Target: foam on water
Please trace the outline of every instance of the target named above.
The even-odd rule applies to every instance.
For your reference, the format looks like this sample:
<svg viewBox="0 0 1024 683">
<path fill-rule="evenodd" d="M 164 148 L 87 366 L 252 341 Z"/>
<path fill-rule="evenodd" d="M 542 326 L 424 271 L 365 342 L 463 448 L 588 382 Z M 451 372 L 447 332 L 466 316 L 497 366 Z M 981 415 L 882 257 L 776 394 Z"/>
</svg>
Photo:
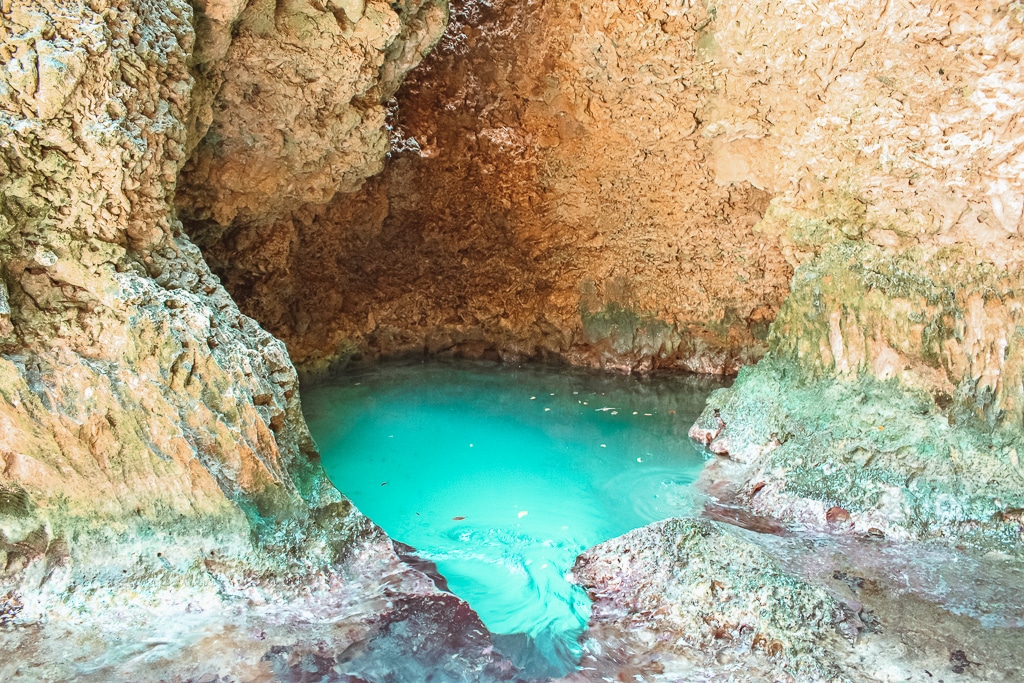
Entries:
<svg viewBox="0 0 1024 683">
<path fill-rule="evenodd" d="M 533 675 L 560 675 L 572 669 L 579 656 L 578 638 L 590 613 L 585 592 L 565 580 L 578 554 L 586 548 L 656 520 L 693 512 L 695 504 L 690 486 L 705 462 L 685 436 L 709 392 L 722 383 L 704 378 L 674 377 L 644 380 L 537 366 L 517 367 L 468 362 L 386 364 L 304 389 L 303 405 L 330 479 L 393 538 L 416 548 L 419 557 L 435 562 L 451 591 L 468 601 L 495 635 L 499 647 Z"/>
</svg>

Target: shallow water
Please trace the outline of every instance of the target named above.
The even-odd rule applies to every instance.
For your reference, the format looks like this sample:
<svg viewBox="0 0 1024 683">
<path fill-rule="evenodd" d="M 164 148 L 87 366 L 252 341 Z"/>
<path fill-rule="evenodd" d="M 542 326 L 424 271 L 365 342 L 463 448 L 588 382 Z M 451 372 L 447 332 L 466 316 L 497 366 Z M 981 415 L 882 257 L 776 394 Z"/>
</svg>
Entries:
<svg viewBox="0 0 1024 683">
<path fill-rule="evenodd" d="M 577 639 L 587 622 L 590 604 L 584 592 L 564 579 L 582 550 L 651 522 L 694 512 L 698 506 L 692 486 L 705 461 L 685 435 L 711 390 L 723 384 L 719 380 L 690 377 L 637 378 L 602 375 L 542 366 L 519 367 L 466 361 L 436 362 L 384 364 L 303 389 L 304 411 L 331 480 L 394 539 L 414 547 L 419 557 L 434 562 L 453 592 L 468 601 L 495 635 L 498 645 L 532 676 L 553 676 L 571 671 L 579 657 Z"/>
</svg>

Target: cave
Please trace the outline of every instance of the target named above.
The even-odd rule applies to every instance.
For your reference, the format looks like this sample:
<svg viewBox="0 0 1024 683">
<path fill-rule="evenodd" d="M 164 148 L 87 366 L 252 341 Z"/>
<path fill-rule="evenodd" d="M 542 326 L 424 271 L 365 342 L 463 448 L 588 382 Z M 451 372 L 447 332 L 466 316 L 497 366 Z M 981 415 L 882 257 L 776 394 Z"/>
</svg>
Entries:
<svg viewBox="0 0 1024 683">
<path fill-rule="evenodd" d="M 598 0 L 8 0 L 0 3 L 0 657 L 0 681 L 316 682 L 1022 680 L 1024 673 L 1024 332 L 1018 235 L 1024 221 L 1024 8 L 1017 2 Z"/>
</svg>

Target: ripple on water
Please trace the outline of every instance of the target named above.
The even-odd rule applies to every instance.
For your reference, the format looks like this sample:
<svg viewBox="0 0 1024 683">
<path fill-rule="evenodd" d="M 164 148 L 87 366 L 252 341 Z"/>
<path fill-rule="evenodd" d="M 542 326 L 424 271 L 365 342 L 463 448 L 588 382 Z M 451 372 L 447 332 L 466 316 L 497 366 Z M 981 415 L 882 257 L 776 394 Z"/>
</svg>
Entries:
<svg viewBox="0 0 1024 683">
<path fill-rule="evenodd" d="M 645 379 L 601 375 L 540 366 L 520 368 L 473 362 L 391 363 L 304 389 L 303 405 L 329 476 L 354 503 L 392 537 L 417 549 L 418 556 L 434 562 L 453 592 L 468 601 L 495 635 L 495 644 L 532 675 L 560 675 L 573 669 L 580 653 L 577 639 L 588 620 L 590 605 L 584 591 L 565 580 L 579 552 L 649 522 L 692 512 L 697 506 L 691 486 L 705 461 L 685 436 L 709 392 L 722 382 L 692 377 Z"/>
</svg>

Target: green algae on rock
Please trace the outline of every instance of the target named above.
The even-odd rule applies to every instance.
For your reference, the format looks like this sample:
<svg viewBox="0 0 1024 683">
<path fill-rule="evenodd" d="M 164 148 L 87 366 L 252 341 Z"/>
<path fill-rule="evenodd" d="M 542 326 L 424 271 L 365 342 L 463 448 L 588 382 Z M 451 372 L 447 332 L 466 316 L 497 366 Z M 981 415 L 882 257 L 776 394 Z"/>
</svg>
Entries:
<svg viewBox="0 0 1024 683">
<path fill-rule="evenodd" d="M 590 670 L 613 648 L 638 672 L 664 674 L 667 680 L 686 671 L 699 672 L 702 680 L 719 680 L 742 671 L 753 680 L 837 680 L 840 676 L 839 664 L 849 647 L 840 627 L 848 615 L 827 592 L 784 573 L 762 549 L 707 520 L 684 518 L 655 523 L 596 546 L 578 557 L 572 577 L 587 589 L 594 601 L 588 636 L 594 643 L 584 642 L 583 672 Z"/>
<path fill-rule="evenodd" d="M 1024 356 L 1018 274 L 946 249 L 928 258 L 920 252 L 895 253 L 863 243 L 847 242 L 828 247 L 796 272 L 791 293 L 771 330 L 769 355 L 758 366 L 742 371 L 732 388 L 715 393 L 692 433 L 714 452 L 752 463 L 746 490 L 755 509 L 823 524 L 827 510 L 835 506 L 851 514 L 856 528 L 929 535 L 991 530 L 997 542 L 1013 542 L 1022 530 L 1013 512 L 1024 506 L 1024 474 L 1019 459 L 1024 443 L 1022 419 Z"/>
<path fill-rule="evenodd" d="M 744 491 L 753 510 L 817 526 L 828 525 L 829 509 L 839 508 L 850 515 L 854 528 L 864 533 L 873 528 L 895 535 L 974 535 L 987 529 L 992 535 L 989 542 L 1013 543 L 1021 531 L 1011 515 L 1024 504 L 1024 483 L 1013 458 L 1019 439 L 1005 433 L 952 425 L 927 394 L 907 390 L 891 380 L 885 382 L 866 376 L 846 381 L 798 379 L 791 365 L 767 358 L 756 367 L 742 370 L 733 387 L 713 393 L 694 433 L 704 424 L 713 436 L 710 450 L 749 462 Z M 718 417 L 723 427 L 712 424 Z"/>
<path fill-rule="evenodd" d="M 698 323 L 670 324 L 652 312 L 640 312 L 630 305 L 598 297 L 591 286 L 584 286 L 579 313 L 581 319 L 580 346 L 566 353 L 565 358 L 575 364 L 596 366 L 605 369 L 624 372 L 679 371 L 707 374 L 732 375 L 740 368 L 757 360 L 766 351 L 767 321 L 761 317 L 764 311 L 758 311 L 743 319 L 732 308 L 726 307 L 721 319 Z M 735 331 L 741 327 L 748 331 L 741 336 Z"/>
</svg>

